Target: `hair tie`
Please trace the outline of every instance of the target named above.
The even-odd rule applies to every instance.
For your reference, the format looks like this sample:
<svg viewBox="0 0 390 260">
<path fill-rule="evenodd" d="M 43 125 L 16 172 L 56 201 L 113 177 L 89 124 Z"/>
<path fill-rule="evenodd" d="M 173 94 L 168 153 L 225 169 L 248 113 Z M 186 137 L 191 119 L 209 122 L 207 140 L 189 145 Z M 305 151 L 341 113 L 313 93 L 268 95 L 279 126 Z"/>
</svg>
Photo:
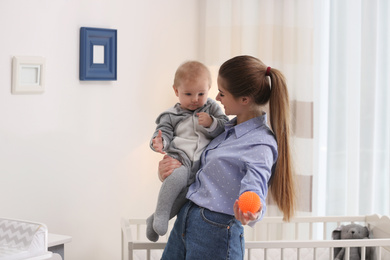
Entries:
<svg viewBox="0 0 390 260">
<path fill-rule="evenodd" d="M 270 71 L 271 71 L 271 67 L 267 67 L 267 69 L 265 75 L 267 76 L 271 76 Z"/>
</svg>

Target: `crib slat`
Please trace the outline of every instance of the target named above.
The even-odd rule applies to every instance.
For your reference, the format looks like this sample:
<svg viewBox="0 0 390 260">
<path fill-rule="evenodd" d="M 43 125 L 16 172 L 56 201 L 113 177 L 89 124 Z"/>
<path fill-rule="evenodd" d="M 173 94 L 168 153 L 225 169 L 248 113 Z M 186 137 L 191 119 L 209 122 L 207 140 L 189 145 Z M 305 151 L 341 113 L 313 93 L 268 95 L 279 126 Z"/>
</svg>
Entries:
<svg viewBox="0 0 390 260">
<path fill-rule="evenodd" d="M 334 248 L 330 247 L 329 248 L 329 260 L 333 260 L 334 258 Z"/>
<path fill-rule="evenodd" d="M 141 235 L 140 231 L 141 233 L 141 228 L 140 224 L 138 224 L 136 225 L 137 235 L 137 240 L 140 240 L 141 239 Z"/>
<path fill-rule="evenodd" d="M 366 252 L 366 248 L 364 245 L 361 250 L 361 260 L 364 260 L 365 258 Z"/>
<path fill-rule="evenodd" d="M 345 259 L 349 259 L 350 257 L 350 247 L 346 247 L 345 250 Z"/>
<path fill-rule="evenodd" d="M 323 227 L 323 240 L 326 240 L 327 224 L 327 222 L 324 222 Z"/>
</svg>

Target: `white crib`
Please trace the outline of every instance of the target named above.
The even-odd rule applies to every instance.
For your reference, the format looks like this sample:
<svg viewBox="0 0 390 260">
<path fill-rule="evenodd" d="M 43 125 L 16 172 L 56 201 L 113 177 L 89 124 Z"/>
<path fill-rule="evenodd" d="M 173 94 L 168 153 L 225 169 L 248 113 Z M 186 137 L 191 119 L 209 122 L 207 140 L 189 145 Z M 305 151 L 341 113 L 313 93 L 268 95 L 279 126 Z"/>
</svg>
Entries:
<svg viewBox="0 0 390 260">
<path fill-rule="evenodd" d="M 330 260 L 334 259 L 334 248 L 342 247 L 346 248 L 346 259 L 349 259 L 349 248 L 354 247 L 361 247 L 363 257 L 367 247 L 371 247 L 372 259 L 376 260 L 383 259 L 390 259 L 390 218 L 386 216 L 372 215 L 367 216 L 343 216 L 313 217 L 297 217 L 291 220 L 289 223 L 283 222 L 281 217 L 266 217 L 253 228 L 245 226 L 245 259 L 250 260 L 304 260 L 308 259 L 313 260 Z M 145 220 L 135 219 L 122 219 L 121 227 L 122 233 L 122 260 L 149 260 L 160 259 L 161 255 L 166 243 L 168 235 L 164 237 L 160 238 L 159 242 L 154 243 L 147 240 L 145 234 L 146 225 Z M 370 231 L 370 239 L 346 240 L 332 240 L 331 235 L 334 229 L 343 224 L 349 224 L 355 223 L 367 226 Z"/>
</svg>

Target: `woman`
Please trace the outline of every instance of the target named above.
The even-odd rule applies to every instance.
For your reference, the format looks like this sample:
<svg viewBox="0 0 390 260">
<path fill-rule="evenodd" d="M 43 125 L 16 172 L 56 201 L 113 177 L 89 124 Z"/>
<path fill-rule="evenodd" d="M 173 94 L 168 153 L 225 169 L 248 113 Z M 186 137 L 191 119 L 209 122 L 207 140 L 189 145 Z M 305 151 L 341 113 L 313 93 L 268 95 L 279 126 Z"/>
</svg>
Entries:
<svg viewBox="0 0 390 260">
<path fill-rule="evenodd" d="M 269 187 L 274 200 L 284 215 L 284 219 L 288 220 L 293 216 L 295 209 L 295 200 L 292 164 L 289 148 L 289 101 L 287 88 L 283 74 L 279 71 L 266 66 L 259 59 L 249 56 L 237 56 L 225 62 L 220 68 L 218 78 L 218 84 L 219 92 L 216 98 L 224 107 L 226 115 L 237 116 L 226 124 L 225 131 L 211 142 L 202 154 L 200 170 L 197 172 L 195 182 L 190 186 L 187 194 L 188 202 L 181 208 L 161 259 L 167 260 L 172 259 L 244 259 L 243 225 L 253 225 L 262 218 L 266 209 L 265 201 Z M 239 209 L 237 199 L 244 191 L 253 191 L 259 195 L 262 206 L 257 213 L 244 213 Z M 164 180 L 181 163 L 167 156 L 160 162 L 159 171 L 160 180 Z M 263 109 L 269 101 L 271 130 L 267 125 L 267 116 Z"/>
</svg>

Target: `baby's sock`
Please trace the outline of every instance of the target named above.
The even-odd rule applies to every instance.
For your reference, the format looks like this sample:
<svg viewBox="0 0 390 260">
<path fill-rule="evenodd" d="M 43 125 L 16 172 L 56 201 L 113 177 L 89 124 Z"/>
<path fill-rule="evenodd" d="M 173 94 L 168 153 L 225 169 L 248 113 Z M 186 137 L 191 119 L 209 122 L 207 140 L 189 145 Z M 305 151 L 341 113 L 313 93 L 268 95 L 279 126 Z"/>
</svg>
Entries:
<svg viewBox="0 0 390 260">
<path fill-rule="evenodd" d="M 146 224 L 147 224 L 146 233 L 147 238 L 151 241 L 154 242 L 158 241 L 159 237 L 159 236 L 155 231 L 153 227 L 154 218 L 154 214 L 152 214 L 148 219 L 147 217 Z"/>
<path fill-rule="evenodd" d="M 153 227 L 154 230 L 158 235 L 162 236 L 166 234 L 168 229 L 169 215 L 170 214 L 158 214 L 154 216 Z"/>
</svg>

